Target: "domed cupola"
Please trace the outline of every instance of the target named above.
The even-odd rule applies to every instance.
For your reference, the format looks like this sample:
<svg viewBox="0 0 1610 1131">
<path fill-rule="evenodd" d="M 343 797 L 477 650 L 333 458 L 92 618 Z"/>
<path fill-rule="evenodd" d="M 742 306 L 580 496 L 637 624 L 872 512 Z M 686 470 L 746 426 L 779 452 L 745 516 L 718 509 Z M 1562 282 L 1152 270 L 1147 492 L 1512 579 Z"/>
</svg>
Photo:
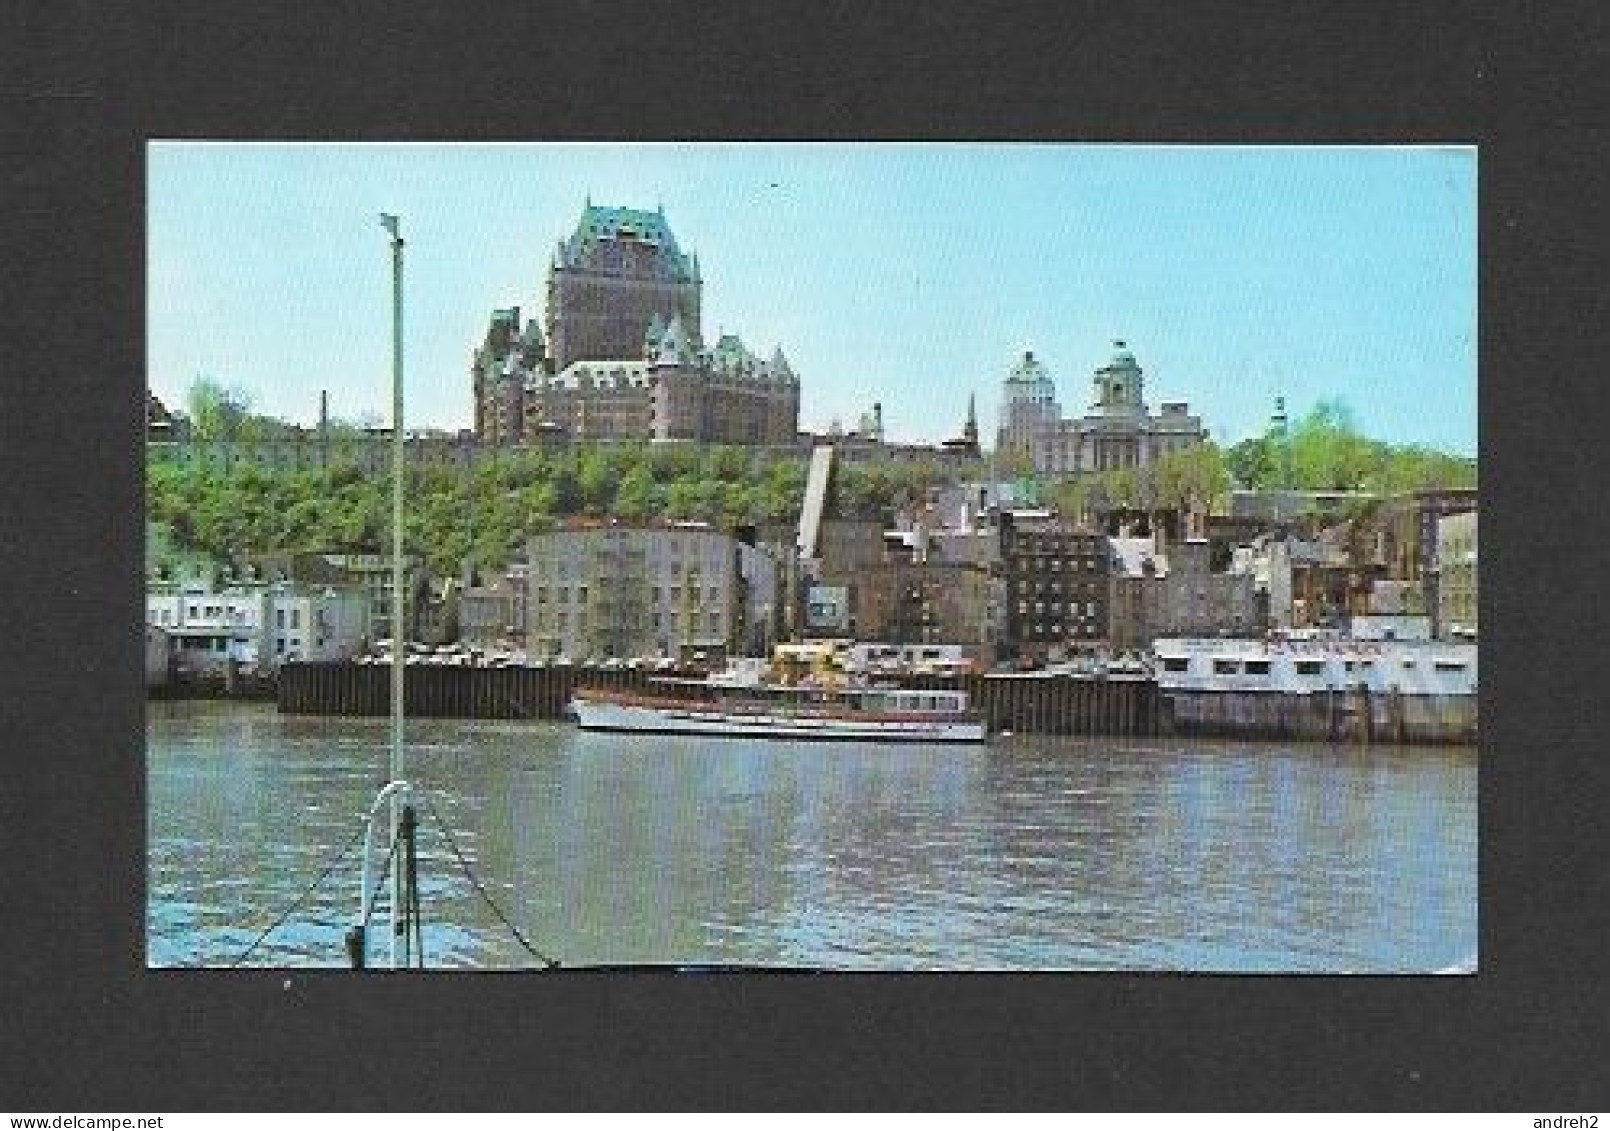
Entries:
<svg viewBox="0 0 1610 1131">
<path fill-rule="evenodd" d="M 1094 380 L 1095 401 L 1091 408 L 1099 415 L 1145 415 L 1146 409 L 1143 398 L 1143 372 L 1124 340 L 1115 340 L 1112 358 L 1107 365 L 1096 371 Z"/>
</svg>

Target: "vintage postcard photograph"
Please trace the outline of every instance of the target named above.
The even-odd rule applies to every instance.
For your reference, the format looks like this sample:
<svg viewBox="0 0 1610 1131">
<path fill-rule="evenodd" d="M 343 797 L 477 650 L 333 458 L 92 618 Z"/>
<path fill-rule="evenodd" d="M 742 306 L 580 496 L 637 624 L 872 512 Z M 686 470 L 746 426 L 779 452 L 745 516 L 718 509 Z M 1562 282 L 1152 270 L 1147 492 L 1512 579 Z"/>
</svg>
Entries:
<svg viewBox="0 0 1610 1131">
<path fill-rule="evenodd" d="M 151 141 L 146 148 L 147 406 L 144 461 L 148 967 L 569 971 L 583 969 L 1471 974 L 1478 969 L 1477 148 L 1453 145 L 1275 146 L 951 143 L 307 143 Z"/>
</svg>

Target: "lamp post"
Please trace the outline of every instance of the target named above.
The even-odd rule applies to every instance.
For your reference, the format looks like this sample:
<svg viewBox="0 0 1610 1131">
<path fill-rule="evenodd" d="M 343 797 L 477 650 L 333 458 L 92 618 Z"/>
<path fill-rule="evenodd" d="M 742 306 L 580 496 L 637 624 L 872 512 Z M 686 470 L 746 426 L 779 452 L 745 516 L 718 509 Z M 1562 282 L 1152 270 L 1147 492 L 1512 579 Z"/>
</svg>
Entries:
<svg viewBox="0 0 1610 1131">
<path fill-rule="evenodd" d="M 404 780 L 403 745 L 406 599 L 404 587 L 403 546 L 404 405 L 403 396 L 403 242 L 398 216 L 382 213 L 380 222 L 391 237 L 393 278 L 392 419 L 392 642 L 389 782 L 396 783 Z M 390 952 L 392 968 L 398 968 L 401 958 L 403 885 L 402 868 L 393 866 L 390 878 Z M 390 796 L 391 838 L 395 845 L 401 829 L 403 801 L 398 790 Z"/>
</svg>

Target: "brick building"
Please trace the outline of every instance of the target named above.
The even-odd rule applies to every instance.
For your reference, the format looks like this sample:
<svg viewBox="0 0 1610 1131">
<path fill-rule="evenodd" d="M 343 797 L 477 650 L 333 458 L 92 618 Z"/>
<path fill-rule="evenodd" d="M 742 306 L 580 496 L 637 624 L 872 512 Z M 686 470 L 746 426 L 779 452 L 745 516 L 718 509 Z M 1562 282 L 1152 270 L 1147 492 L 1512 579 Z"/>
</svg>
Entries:
<svg viewBox="0 0 1610 1131">
<path fill-rule="evenodd" d="M 1007 651 L 1032 660 L 1057 659 L 1070 652 L 1108 642 L 1111 554 L 1106 535 L 1099 532 L 1072 528 L 1044 512 L 1005 512 L 999 517 L 1000 555 L 1004 582 L 1003 643 Z"/>
</svg>

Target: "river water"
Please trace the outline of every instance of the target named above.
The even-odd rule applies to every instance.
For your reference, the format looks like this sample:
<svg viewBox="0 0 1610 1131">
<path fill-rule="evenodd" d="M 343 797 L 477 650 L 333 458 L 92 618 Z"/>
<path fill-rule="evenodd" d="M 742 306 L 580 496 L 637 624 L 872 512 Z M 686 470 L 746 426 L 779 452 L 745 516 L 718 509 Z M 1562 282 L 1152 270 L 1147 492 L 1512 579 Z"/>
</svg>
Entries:
<svg viewBox="0 0 1610 1131">
<path fill-rule="evenodd" d="M 535 949 L 568 967 L 599 964 L 729 965 L 847 970 L 1175 970 L 1261 972 L 1424 972 L 1474 964 L 1477 941 L 1477 758 L 1474 749 L 1138 739 L 1006 738 L 973 749 L 592 735 L 563 724 L 424 720 L 408 722 L 408 777 L 426 791 L 488 895 Z M 358 905 L 358 851 L 342 855 L 387 773 L 387 720 L 280 716 L 271 705 L 153 702 L 148 705 L 148 964 L 158 966 L 344 967 L 343 935 Z M 506 969 L 538 964 L 471 885 L 430 810 L 423 807 L 419 852 L 426 963 L 435 967 Z M 253 948 L 333 858 L 331 876 Z M 371 962 L 383 959 L 382 907 L 371 942 Z"/>
</svg>

